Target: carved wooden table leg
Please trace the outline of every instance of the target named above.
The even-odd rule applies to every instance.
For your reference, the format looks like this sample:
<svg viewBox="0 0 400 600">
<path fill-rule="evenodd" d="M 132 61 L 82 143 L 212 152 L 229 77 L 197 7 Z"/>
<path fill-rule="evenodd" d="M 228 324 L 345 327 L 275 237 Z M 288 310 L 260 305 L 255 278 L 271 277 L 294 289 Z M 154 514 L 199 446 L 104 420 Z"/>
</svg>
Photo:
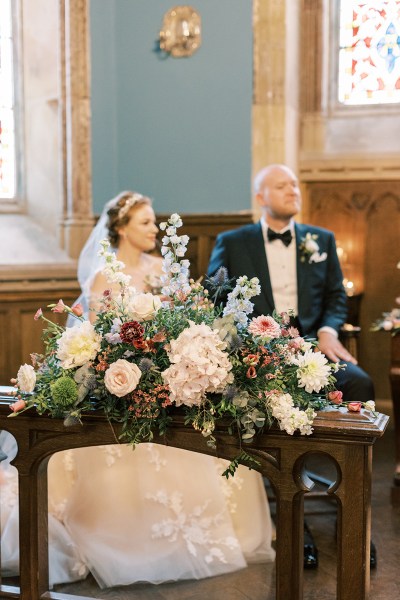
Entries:
<svg viewBox="0 0 400 600">
<path fill-rule="evenodd" d="M 350 445 L 343 448 L 343 458 L 340 462 L 342 477 L 335 494 L 338 500 L 337 546 L 338 552 L 337 600 L 360 600 L 367 599 L 369 595 L 370 547 L 370 526 L 371 522 L 370 499 L 372 460 L 372 450 L 370 446 Z"/>
<path fill-rule="evenodd" d="M 391 362 L 389 376 L 391 387 L 394 426 L 395 430 L 395 459 L 396 463 L 393 483 L 391 491 L 391 500 L 394 505 L 400 504 L 400 334 L 391 337 Z"/>
<path fill-rule="evenodd" d="M 30 472 L 19 472 L 19 520 L 20 552 L 20 580 L 21 600 L 39 600 L 44 592 L 48 591 L 48 508 L 47 485 L 47 469 L 48 457 L 38 465 L 32 465 Z"/>
<path fill-rule="evenodd" d="M 304 529 L 303 525 L 304 515 L 304 493 L 299 491 L 295 486 L 286 481 L 286 485 L 277 490 L 276 523 L 277 528 L 276 551 L 276 600 L 292 599 L 290 600 L 302 600 L 303 596 L 303 547 Z"/>
</svg>

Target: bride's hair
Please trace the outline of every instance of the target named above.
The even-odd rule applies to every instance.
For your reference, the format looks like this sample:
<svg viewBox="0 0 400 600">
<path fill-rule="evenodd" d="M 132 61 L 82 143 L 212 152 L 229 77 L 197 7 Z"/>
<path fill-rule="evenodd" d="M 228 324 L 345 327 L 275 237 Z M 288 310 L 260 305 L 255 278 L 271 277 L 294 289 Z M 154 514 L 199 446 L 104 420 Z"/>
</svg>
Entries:
<svg viewBox="0 0 400 600">
<path fill-rule="evenodd" d="M 140 206 L 147 205 L 151 206 L 151 199 L 136 192 L 124 191 L 119 194 L 111 202 L 112 205 L 107 212 L 108 218 L 107 224 L 109 241 L 112 247 L 116 248 L 118 247 L 120 238 L 119 229 L 128 224 L 132 214 L 132 210 Z"/>
</svg>

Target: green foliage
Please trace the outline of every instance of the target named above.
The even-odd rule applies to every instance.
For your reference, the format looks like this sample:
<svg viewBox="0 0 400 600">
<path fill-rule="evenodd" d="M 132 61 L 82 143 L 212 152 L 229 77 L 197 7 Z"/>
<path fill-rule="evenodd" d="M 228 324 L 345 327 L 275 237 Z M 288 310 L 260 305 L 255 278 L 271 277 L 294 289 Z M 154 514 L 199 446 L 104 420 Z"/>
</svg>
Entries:
<svg viewBox="0 0 400 600">
<path fill-rule="evenodd" d="M 251 469 L 259 470 L 261 465 L 259 461 L 243 450 L 241 450 L 240 454 L 234 459 L 230 463 L 226 470 L 221 474 L 227 478 L 233 477 L 238 469 L 239 465 L 244 465 Z"/>
</svg>

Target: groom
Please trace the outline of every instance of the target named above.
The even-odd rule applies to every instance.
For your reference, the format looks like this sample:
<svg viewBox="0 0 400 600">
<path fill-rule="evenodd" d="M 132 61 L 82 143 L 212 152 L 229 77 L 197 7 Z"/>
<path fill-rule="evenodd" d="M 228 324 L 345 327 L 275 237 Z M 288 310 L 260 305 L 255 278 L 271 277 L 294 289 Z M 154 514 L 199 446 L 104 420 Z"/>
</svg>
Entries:
<svg viewBox="0 0 400 600">
<path fill-rule="evenodd" d="M 260 222 L 220 234 L 211 255 L 208 271 L 210 277 L 222 266 L 226 267 L 230 278 L 236 278 L 242 275 L 259 278 L 262 293 L 251 300 L 254 302 L 254 316 L 271 314 L 275 308 L 279 313 L 293 309 L 296 316 L 295 323 L 301 335 L 318 339 L 318 347 L 331 361 L 347 363 L 347 368 L 337 373 L 337 387 L 343 392 L 345 401 L 360 401 L 365 402 L 374 398 L 373 384 L 369 376 L 356 364 L 356 360 L 339 341 L 338 335 L 347 315 L 347 301 L 333 233 L 321 228 L 294 222 L 293 217 L 301 210 L 301 197 L 298 180 L 294 173 L 285 165 L 270 165 L 261 170 L 256 176 L 254 182 L 255 197 L 262 210 L 262 216 Z"/>
<path fill-rule="evenodd" d="M 286 313 L 291 308 L 296 316 L 295 324 L 302 336 L 317 338 L 319 348 L 332 362 L 346 362 L 347 367 L 337 372 L 337 388 L 343 392 L 344 400 L 364 402 L 375 399 L 372 380 L 357 364 L 356 360 L 339 341 L 339 329 L 345 321 L 347 313 L 347 301 L 333 233 L 318 227 L 296 223 L 292 218 L 301 210 L 301 197 L 298 179 L 286 165 L 273 164 L 266 167 L 257 174 L 254 181 L 255 197 L 263 212 L 260 222 L 219 234 L 209 262 L 208 276 L 213 276 L 222 265 L 227 268 L 229 277 L 235 279 L 242 275 L 259 278 L 262 293 L 254 299 L 254 316 L 272 314 L 273 310 Z M 305 566 L 317 566 L 317 552 L 311 537 L 311 545 L 305 545 Z M 372 547 L 371 566 L 375 566 L 376 558 Z M 305 529 L 305 542 L 309 532 Z"/>
</svg>

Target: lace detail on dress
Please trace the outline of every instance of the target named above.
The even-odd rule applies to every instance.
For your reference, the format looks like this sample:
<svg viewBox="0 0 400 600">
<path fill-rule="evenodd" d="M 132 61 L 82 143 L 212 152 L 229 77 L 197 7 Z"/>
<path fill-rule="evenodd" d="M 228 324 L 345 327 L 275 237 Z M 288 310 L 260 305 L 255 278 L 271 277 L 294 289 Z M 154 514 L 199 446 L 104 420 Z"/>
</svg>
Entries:
<svg viewBox="0 0 400 600">
<path fill-rule="evenodd" d="M 162 467 L 167 467 L 167 459 L 163 458 L 159 449 L 156 444 L 151 443 L 147 443 L 145 446 L 149 454 L 149 463 L 154 466 L 156 472 L 160 471 Z"/>
<path fill-rule="evenodd" d="M 122 450 L 120 446 L 121 445 L 114 444 L 110 445 L 103 445 L 98 447 L 104 452 L 105 456 L 106 465 L 109 467 L 113 466 L 115 463 L 117 458 L 121 458 L 122 454 Z"/>
<path fill-rule="evenodd" d="M 75 468 L 75 463 L 74 456 L 72 450 L 67 450 L 63 452 L 63 456 L 62 459 L 64 467 L 67 472 L 74 472 Z"/>
<path fill-rule="evenodd" d="M 216 472 L 219 477 L 220 485 L 229 510 L 231 514 L 236 513 L 237 507 L 236 494 L 242 489 L 244 481 L 238 472 L 236 472 L 234 477 L 230 477 L 227 479 L 221 475 L 226 470 L 227 464 L 225 460 L 215 458 L 214 463 Z"/>
<path fill-rule="evenodd" d="M 18 477 L 15 469 L 14 473 L 11 468 L 4 468 L 2 465 L 0 475 L 0 483 L 1 505 L 6 506 L 11 509 L 18 504 Z"/>
<path fill-rule="evenodd" d="M 224 520 L 226 513 L 206 514 L 205 513 L 211 501 L 207 501 L 201 505 L 194 506 L 191 512 L 186 513 L 182 502 L 183 494 L 176 492 L 168 494 L 164 491 L 160 491 L 155 494 L 147 494 L 146 497 L 162 505 L 170 512 L 171 516 L 152 525 L 152 538 L 165 538 L 172 543 L 180 539 L 184 541 L 190 554 L 197 557 L 199 550 L 203 550 L 205 562 L 209 564 L 216 559 L 223 563 L 228 562 L 222 548 L 235 549 L 239 547 L 238 541 L 233 535 L 220 538 L 214 537 L 213 532 Z"/>
<path fill-rule="evenodd" d="M 64 500 L 56 504 L 53 502 L 49 502 L 49 511 L 56 519 L 62 523 L 64 523 L 66 507 L 67 505 L 67 499 L 65 498 Z"/>
</svg>

